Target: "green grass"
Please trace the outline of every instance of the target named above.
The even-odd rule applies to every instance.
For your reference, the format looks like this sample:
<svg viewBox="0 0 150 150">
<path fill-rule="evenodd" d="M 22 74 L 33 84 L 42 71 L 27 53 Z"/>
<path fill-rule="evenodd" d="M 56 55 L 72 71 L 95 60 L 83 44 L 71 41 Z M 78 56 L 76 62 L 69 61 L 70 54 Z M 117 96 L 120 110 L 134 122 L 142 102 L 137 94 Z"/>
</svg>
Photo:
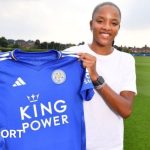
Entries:
<svg viewBox="0 0 150 150">
<path fill-rule="evenodd" d="M 150 150 L 150 57 L 135 57 L 136 61 L 136 66 L 137 82 L 137 86 L 138 94 L 135 99 L 132 116 L 125 120 L 125 129 L 124 146 L 124 150 Z"/>
</svg>

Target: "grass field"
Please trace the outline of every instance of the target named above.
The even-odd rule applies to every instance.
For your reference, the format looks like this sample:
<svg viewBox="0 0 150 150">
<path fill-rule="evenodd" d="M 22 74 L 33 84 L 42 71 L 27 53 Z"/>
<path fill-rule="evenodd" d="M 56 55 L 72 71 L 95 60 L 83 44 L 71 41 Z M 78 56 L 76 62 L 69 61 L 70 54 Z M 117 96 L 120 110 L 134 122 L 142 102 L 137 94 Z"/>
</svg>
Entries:
<svg viewBox="0 0 150 150">
<path fill-rule="evenodd" d="M 125 120 L 125 133 L 124 150 L 150 150 L 150 57 L 135 57 L 136 61 L 136 67 L 137 79 L 137 83 L 138 95 L 137 95 L 134 103 L 133 112 L 132 116 Z"/>
</svg>

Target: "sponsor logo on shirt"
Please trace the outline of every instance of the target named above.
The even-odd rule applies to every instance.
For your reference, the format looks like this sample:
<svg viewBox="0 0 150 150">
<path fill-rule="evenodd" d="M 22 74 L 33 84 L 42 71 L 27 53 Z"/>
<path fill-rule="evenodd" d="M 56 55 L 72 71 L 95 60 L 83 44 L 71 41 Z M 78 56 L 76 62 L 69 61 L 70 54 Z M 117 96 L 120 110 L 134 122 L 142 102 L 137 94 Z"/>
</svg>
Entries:
<svg viewBox="0 0 150 150">
<path fill-rule="evenodd" d="M 39 101 L 40 97 L 40 94 L 32 94 L 31 96 L 27 96 L 27 100 L 30 102 L 29 105 L 23 106 L 20 107 L 20 117 L 22 124 L 22 130 L 25 132 L 23 133 L 27 132 L 28 129 L 35 131 L 42 129 L 40 128 L 55 127 L 65 125 L 69 123 L 69 119 L 67 113 L 67 104 L 65 100 L 59 99 L 52 102 L 53 101 L 41 102 Z"/>
</svg>

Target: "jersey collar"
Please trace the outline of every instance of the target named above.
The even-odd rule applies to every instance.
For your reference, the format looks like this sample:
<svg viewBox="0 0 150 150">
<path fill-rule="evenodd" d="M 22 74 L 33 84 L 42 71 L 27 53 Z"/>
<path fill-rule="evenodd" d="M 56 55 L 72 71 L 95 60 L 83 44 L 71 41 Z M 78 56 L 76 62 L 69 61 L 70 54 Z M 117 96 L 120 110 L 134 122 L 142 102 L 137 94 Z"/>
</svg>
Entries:
<svg viewBox="0 0 150 150">
<path fill-rule="evenodd" d="M 16 49 L 11 52 L 11 56 L 12 60 L 15 60 L 13 61 L 18 62 L 17 64 L 26 66 L 35 70 L 40 70 L 48 66 L 51 66 L 51 63 L 57 63 L 57 59 L 58 61 L 61 57 L 62 59 L 62 53 L 60 51 L 54 50 L 50 50 L 43 52 L 29 52 L 23 51 L 20 49 Z"/>
<path fill-rule="evenodd" d="M 24 61 L 29 59 L 30 60 L 38 60 L 36 61 L 41 60 L 39 61 L 44 60 L 42 61 L 47 60 L 51 61 L 53 60 L 60 59 L 62 57 L 62 53 L 60 51 L 52 49 L 47 51 L 41 52 L 36 52 L 38 51 L 34 52 L 30 52 L 24 51 L 20 49 L 16 49 L 12 51 L 11 50 L 11 55 L 12 59 L 13 59 L 17 61 Z"/>
</svg>

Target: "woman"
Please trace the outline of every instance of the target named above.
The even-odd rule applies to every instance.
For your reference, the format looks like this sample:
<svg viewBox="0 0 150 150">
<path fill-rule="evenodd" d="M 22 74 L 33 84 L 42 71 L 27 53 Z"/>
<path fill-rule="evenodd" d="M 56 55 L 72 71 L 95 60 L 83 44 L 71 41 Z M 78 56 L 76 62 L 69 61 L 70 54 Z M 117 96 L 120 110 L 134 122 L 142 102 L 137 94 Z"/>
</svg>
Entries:
<svg viewBox="0 0 150 150">
<path fill-rule="evenodd" d="M 85 118 L 86 126 L 87 150 L 123 150 L 123 129 L 124 131 L 123 123 L 123 119 L 128 117 L 131 115 L 133 102 L 136 92 L 136 86 L 135 63 L 134 58 L 129 54 L 119 51 L 112 46 L 115 38 L 120 28 L 121 17 L 121 13 L 119 8 L 114 3 L 108 2 L 104 2 L 104 3 L 97 5 L 94 10 L 92 15 L 92 19 L 90 22 L 90 28 L 93 34 L 93 38 L 92 43 L 88 45 L 84 45 L 67 49 L 66 51 L 75 52 L 79 54 L 79 59 L 83 61 L 83 66 L 87 68 L 89 72 L 92 81 L 95 87 L 95 94 L 92 100 L 84 103 Z"/>
</svg>

